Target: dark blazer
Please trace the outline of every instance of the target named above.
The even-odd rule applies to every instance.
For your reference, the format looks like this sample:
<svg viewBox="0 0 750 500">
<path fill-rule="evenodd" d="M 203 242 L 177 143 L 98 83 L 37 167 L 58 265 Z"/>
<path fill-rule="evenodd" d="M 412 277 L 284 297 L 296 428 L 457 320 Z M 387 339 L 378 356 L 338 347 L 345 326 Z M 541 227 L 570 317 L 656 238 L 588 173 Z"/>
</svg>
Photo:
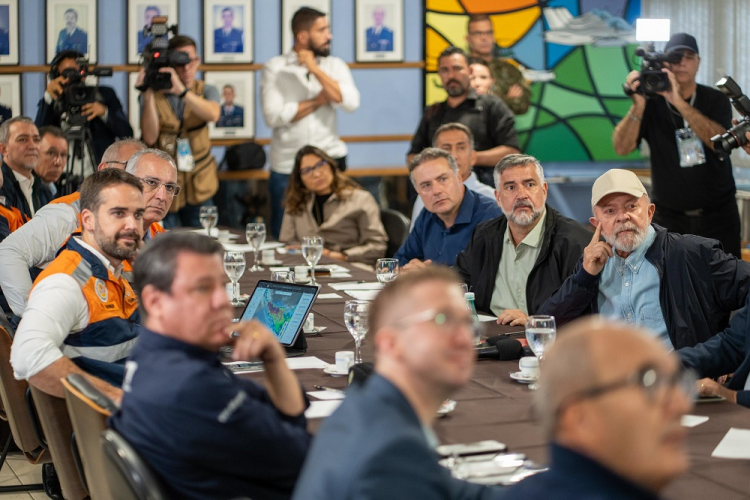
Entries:
<svg viewBox="0 0 750 500">
<path fill-rule="evenodd" d="M 430 446 L 416 414 L 404 396 L 390 381 L 374 373 L 362 387 L 349 387 L 345 400 L 334 414 L 324 421 L 309 452 L 293 494 L 294 499 L 314 500 L 379 499 L 469 499 L 498 498 L 501 490 L 453 479 L 447 469 L 438 464 L 437 456 Z"/>
<path fill-rule="evenodd" d="M 366 52 L 377 51 L 393 51 L 393 30 L 383 25 L 380 32 L 376 34 L 373 27 L 368 28 L 366 31 Z"/>
<path fill-rule="evenodd" d="M 105 150 L 118 139 L 133 137 L 133 130 L 125 114 L 121 103 L 113 89 L 106 86 L 99 86 L 97 100 L 105 105 L 109 109 L 106 123 L 99 117 L 88 123 L 92 136 L 92 146 L 96 164 L 100 162 Z M 39 103 L 35 123 L 38 127 L 50 125 L 61 126 L 61 119 L 55 109 L 54 102 L 50 105 L 42 98 Z"/>
<path fill-rule="evenodd" d="M 2 167 L 3 184 L 0 190 L 0 196 L 5 196 L 5 205 L 8 207 L 13 207 L 18 209 L 25 218 L 31 218 L 31 210 L 18 182 L 11 168 L 3 162 Z M 35 212 L 52 200 L 53 196 L 50 190 L 44 184 L 41 178 L 38 177 L 35 172 L 31 172 L 35 179 L 32 189 L 32 200 Z"/>
<path fill-rule="evenodd" d="M 59 34 L 56 46 L 56 54 L 64 50 L 74 50 L 84 54 L 88 53 L 87 33 L 83 30 L 79 28 L 76 28 L 71 35 L 68 35 L 66 29 L 62 29 Z"/>
<path fill-rule="evenodd" d="M 0 105 L 0 124 L 5 121 L 11 118 L 12 116 L 12 111 L 10 107 L 7 107 L 3 105 Z"/>
<path fill-rule="evenodd" d="M 681 359 L 684 366 L 696 370 L 700 377 L 718 377 L 726 374 L 734 373 L 726 387 L 738 391 L 737 398 L 737 403 L 750 408 L 750 391 L 744 390 L 745 384 L 750 373 L 750 296 L 744 308 L 734 315 L 729 325 L 725 330 L 706 341 L 695 346 L 680 349 L 676 352 Z"/>
<path fill-rule="evenodd" d="M 223 105 L 221 106 L 220 117 L 216 123 L 216 127 L 244 127 L 244 108 L 235 104 L 231 114 L 227 114 Z"/>
<path fill-rule="evenodd" d="M 225 35 L 222 28 L 214 30 L 214 52 L 221 53 L 239 53 L 243 52 L 243 30 L 232 28 L 229 34 Z"/>
<path fill-rule="evenodd" d="M 671 342 L 675 349 L 693 346 L 708 339 L 728 326 L 729 314 L 744 305 L 750 289 L 750 265 L 723 251 L 720 243 L 716 240 L 696 236 L 671 233 L 656 224 L 652 224 L 657 233 L 654 241 L 644 256 L 656 269 L 660 279 L 659 302 Z M 539 314 L 549 314 L 555 316 L 558 326 L 581 316 L 598 313 L 598 299 L 599 275 L 592 276 L 583 269 L 581 257 L 574 272 L 540 309 Z"/>
<path fill-rule="evenodd" d="M 526 290 L 526 300 L 529 314 L 535 314 L 541 306 L 560 286 L 567 277 L 571 275 L 586 246 L 591 241 L 592 233 L 577 222 L 563 216 L 546 204 L 546 216 L 541 248 L 536 262 L 528 278 Z M 459 254 L 456 263 L 456 268 L 475 295 L 475 305 L 479 311 L 490 312 L 490 306 L 503 249 L 503 240 L 508 225 L 505 215 L 482 223 L 477 226 L 466 249 Z"/>
</svg>

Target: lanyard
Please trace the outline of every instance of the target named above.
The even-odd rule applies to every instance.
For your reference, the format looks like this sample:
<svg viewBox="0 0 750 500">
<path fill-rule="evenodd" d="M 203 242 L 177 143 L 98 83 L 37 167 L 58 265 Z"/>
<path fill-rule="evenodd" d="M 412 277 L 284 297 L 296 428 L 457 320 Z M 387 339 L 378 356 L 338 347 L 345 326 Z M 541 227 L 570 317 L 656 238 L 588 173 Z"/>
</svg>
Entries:
<svg viewBox="0 0 750 500">
<path fill-rule="evenodd" d="M 688 124 L 684 117 L 675 109 L 673 109 L 670 103 L 665 99 L 666 105 L 672 114 L 679 115 L 683 120 L 683 128 L 689 128 Z M 696 99 L 697 91 L 697 86 L 696 89 L 693 93 L 690 99 L 689 103 L 691 107 L 693 107 Z M 672 118 L 673 123 L 675 118 Z M 679 129 L 679 125 L 675 125 L 678 127 Z"/>
</svg>

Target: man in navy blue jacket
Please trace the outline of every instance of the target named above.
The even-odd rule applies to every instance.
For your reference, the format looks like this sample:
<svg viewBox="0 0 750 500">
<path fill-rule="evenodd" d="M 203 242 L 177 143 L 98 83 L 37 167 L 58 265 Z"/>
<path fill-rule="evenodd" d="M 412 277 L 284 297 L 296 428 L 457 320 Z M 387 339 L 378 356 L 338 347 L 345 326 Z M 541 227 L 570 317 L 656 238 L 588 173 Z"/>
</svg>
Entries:
<svg viewBox="0 0 750 500">
<path fill-rule="evenodd" d="M 135 285 L 146 318 L 137 343 L 126 366 L 121 409 L 109 422 L 127 440 L 164 481 L 174 499 L 231 499 L 240 497 L 282 499 L 290 496 L 311 439 L 306 430 L 306 400 L 296 377 L 286 365 L 285 352 L 271 332 L 256 321 L 232 324 L 233 310 L 226 296 L 222 246 L 208 237 L 184 232 L 165 234 L 154 240 L 138 257 L 134 265 Z M 264 364 L 266 389 L 251 380 L 238 378 L 219 362 L 218 348 L 229 343 L 232 329 L 240 334 L 233 353 L 234 360 L 260 359 Z"/>
</svg>

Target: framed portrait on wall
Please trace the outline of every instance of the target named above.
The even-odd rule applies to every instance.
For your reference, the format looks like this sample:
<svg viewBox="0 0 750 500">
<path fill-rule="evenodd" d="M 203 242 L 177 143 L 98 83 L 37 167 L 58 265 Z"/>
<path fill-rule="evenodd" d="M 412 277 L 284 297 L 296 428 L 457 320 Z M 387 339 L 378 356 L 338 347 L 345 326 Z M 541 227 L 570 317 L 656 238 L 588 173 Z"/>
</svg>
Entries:
<svg viewBox="0 0 750 500">
<path fill-rule="evenodd" d="M 249 139 L 254 137 L 254 99 L 254 79 L 255 73 L 251 71 L 238 71 L 234 72 L 204 72 L 204 81 L 208 84 L 214 85 L 218 90 L 221 97 L 221 109 L 219 121 L 209 124 L 209 134 L 211 138 L 238 138 Z"/>
<path fill-rule="evenodd" d="M 134 133 L 134 138 L 141 139 L 140 118 L 140 104 L 139 100 L 140 92 L 135 87 L 138 76 L 138 72 L 132 72 L 128 74 L 128 119 Z"/>
<path fill-rule="evenodd" d="M 19 61 L 18 5 L 18 0 L 0 0 L 0 65 L 17 65 Z"/>
<path fill-rule="evenodd" d="M 281 47 L 283 55 L 291 50 L 294 43 L 294 39 L 291 24 L 292 18 L 295 12 L 300 8 L 304 6 L 313 8 L 325 13 L 327 15 L 329 23 L 332 23 L 331 16 L 331 0 L 282 0 L 281 26 L 282 40 Z"/>
<path fill-rule="evenodd" d="M 253 8 L 253 0 L 204 0 L 204 31 L 203 60 L 207 63 L 251 63 L 253 59 L 253 18 L 252 14 Z"/>
<path fill-rule="evenodd" d="M 403 40 L 404 36 L 403 21 L 403 0 L 356 0 L 355 17 L 356 62 L 379 62 L 404 61 L 404 56 Z"/>
<path fill-rule="evenodd" d="M 14 74 L 9 74 L 5 75 L 0 75 L 0 124 L 14 116 L 19 116 L 22 114 L 21 101 L 21 79 L 20 75 Z"/>
<path fill-rule="evenodd" d="M 178 23 L 178 0 L 128 0 L 127 9 L 127 57 L 128 63 L 133 64 L 139 63 L 140 55 L 145 47 L 153 38 L 146 32 L 150 29 L 153 18 L 159 16 L 167 16 L 167 21 L 168 27 Z"/>
<path fill-rule="evenodd" d="M 97 0 L 46 0 L 46 63 L 51 62 L 55 55 L 64 50 L 74 50 L 86 55 L 91 63 L 97 63 Z"/>
</svg>

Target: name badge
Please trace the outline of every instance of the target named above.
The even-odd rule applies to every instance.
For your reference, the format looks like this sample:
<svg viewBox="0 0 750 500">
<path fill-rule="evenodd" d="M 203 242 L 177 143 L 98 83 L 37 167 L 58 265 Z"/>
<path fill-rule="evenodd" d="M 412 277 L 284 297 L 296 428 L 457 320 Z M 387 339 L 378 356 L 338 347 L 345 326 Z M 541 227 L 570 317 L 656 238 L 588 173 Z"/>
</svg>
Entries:
<svg viewBox="0 0 750 500">
<path fill-rule="evenodd" d="M 195 166 L 195 163 L 191 151 L 189 141 L 187 138 L 177 139 L 177 166 L 179 171 L 184 172 L 192 172 Z"/>
<path fill-rule="evenodd" d="M 703 143 L 690 128 L 683 128 L 675 131 L 679 158 L 681 167 L 686 168 L 707 163 Z"/>
</svg>

